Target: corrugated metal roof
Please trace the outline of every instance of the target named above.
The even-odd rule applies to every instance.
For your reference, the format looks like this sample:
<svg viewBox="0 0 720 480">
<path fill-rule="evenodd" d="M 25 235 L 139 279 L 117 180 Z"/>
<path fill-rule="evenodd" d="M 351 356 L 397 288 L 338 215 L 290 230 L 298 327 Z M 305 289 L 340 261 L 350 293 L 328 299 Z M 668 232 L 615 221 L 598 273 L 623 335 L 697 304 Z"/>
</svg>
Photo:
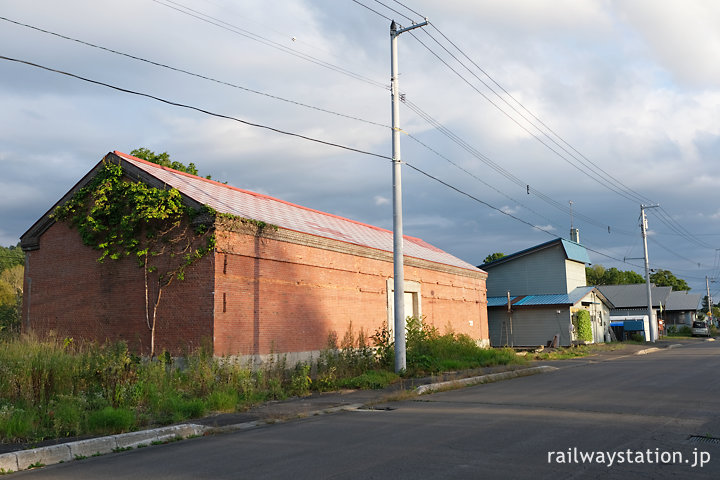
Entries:
<svg viewBox="0 0 720 480">
<path fill-rule="evenodd" d="M 699 294 L 691 294 L 686 291 L 671 291 L 663 307 L 667 311 L 693 311 L 697 310 L 703 295 Z"/>
<path fill-rule="evenodd" d="M 217 211 L 268 223 L 282 228 L 389 252 L 393 251 L 393 235 L 391 231 L 297 205 L 268 196 L 240 189 L 224 184 L 181 172 L 145 161 L 115 150 L 114 154 L 201 204 L 206 204 Z M 418 238 L 404 236 L 404 255 L 473 271 L 480 269 Z"/>
<path fill-rule="evenodd" d="M 545 294 L 543 295 L 529 295 L 518 301 L 515 305 L 521 306 L 540 305 L 560 305 L 571 304 L 568 294 Z"/>
<path fill-rule="evenodd" d="M 574 305 L 581 301 L 586 296 L 596 288 L 588 285 L 587 287 L 578 287 L 568 294 L 563 293 L 559 294 L 548 294 L 520 296 L 511 297 L 511 303 L 515 306 L 528 306 L 551 305 Z M 507 306 L 507 296 L 503 297 L 488 297 L 488 307 Z"/>
<path fill-rule="evenodd" d="M 616 308 L 630 308 L 647 306 L 647 295 L 646 284 L 613 285 L 605 285 L 596 287 Z M 661 302 L 664 307 L 672 289 L 671 287 L 659 287 L 652 285 L 651 292 L 653 307 L 659 307 Z"/>
<path fill-rule="evenodd" d="M 584 263 L 590 263 L 590 260 L 587 251 L 585 247 L 575 242 L 563 239 L 561 239 L 566 255 L 568 259 Z"/>
<path fill-rule="evenodd" d="M 495 297 L 488 297 L 487 300 L 487 306 L 489 307 L 506 306 L 507 304 L 507 296 L 503 297 L 504 296 L 499 296 Z M 511 302 L 511 303 L 515 301 L 516 298 L 519 298 L 514 296 L 510 298 Z"/>
</svg>

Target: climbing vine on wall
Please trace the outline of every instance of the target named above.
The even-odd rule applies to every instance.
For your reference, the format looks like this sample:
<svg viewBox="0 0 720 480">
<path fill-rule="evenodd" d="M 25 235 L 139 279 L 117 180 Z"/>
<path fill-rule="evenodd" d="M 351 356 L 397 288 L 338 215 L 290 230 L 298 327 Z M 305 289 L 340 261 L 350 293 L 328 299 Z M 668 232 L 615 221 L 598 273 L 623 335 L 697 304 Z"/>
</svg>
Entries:
<svg viewBox="0 0 720 480">
<path fill-rule="evenodd" d="M 576 317 L 576 326 L 577 336 L 578 340 L 583 341 L 591 342 L 593 340 L 592 325 L 590 314 L 587 310 L 582 309 L 577 312 Z"/>
<path fill-rule="evenodd" d="M 93 179 L 53 212 L 53 217 L 59 221 L 67 221 L 78 230 L 84 244 L 100 251 L 99 262 L 107 259 L 116 260 L 126 257 L 134 257 L 144 270 L 146 301 L 146 321 L 151 333 L 151 355 L 155 354 L 155 332 L 157 321 L 157 309 L 164 289 L 176 279 L 183 280 L 187 268 L 215 249 L 214 221 L 216 213 L 207 206 L 197 210 L 184 205 L 180 192 L 173 188 L 163 189 L 152 187 L 142 182 L 133 182 L 124 177 L 122 166 L 106 161 Z M 153 282 L 157 285 L 150 291 L 149 282 Z"/>
</svg>

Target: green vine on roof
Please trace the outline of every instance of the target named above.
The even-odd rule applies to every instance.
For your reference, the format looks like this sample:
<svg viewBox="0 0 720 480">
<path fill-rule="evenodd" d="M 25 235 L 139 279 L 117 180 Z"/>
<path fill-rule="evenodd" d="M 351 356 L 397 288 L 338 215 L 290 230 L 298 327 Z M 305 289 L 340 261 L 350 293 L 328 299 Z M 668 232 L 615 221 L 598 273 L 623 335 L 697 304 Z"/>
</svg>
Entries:
<svg viewBox="0 0 720 480">
<path fill-rule="evenodd" d="M 263 233 L 266 229 L 270 229 L 276 232 L 279 228 L 276 225 L 270 224 L 263 221 L 256 220 L 243 217 L 232 214 L 213 211 L 216 219 L 217 223 L 222 225 L 224 229 L 232 231 L 238 231 L 243 229 L 242 227 L 252 226 L 255 230 L 255 235 L 259 237 L 263 235 Z"/>
<path fill-rule="evenodd" d="M 100 251 L 100 263 L 108 258 L 115 260 L 130 256 L 136 259 L 140 267 L 144 267 L 146 294 L 146 319 L 151 333 L 151 354 L 154 354 L 154 336 L 158 307 L 163 290 L 176 279 L 183 280 L 187 268 L 215 249 L 214 221 L 216 212 L 206 206 L 196 211 L 184 204 L 180 192 L 173 188 L 163 189 L 152 187 L 142 182 L 129 181 L 124 175 L 121 165 L 105 161 L 93 179 L 78 191 L 64 204 L 56 208 L 52 215 L 56 220 L 68 222 L 78 230 L 84 244 Z M 149 275 L 153 276 L 156 286 L 151 293 L 149 286 Z M 150 297 L 152 293 L 153 299 L 152 320 L 150 314 Z M 153 263 L 162 256 L 164 260 Z"/>
</svg>

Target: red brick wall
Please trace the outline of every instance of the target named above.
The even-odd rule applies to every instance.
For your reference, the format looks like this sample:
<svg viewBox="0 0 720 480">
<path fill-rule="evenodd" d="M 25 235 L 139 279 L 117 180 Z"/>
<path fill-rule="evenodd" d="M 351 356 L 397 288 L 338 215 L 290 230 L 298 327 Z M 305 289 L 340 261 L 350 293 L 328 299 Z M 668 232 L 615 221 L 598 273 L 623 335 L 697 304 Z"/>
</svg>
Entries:
<svg viewBox="0 0 720 480">
<path fill-rule="evenodd" d="M 40 238 L 40 249 L 27 252 L 23 313 L 23 330 L 33 332 L 42 337 L 54 332 L 59 338 L 70 337 L 101 342 L 121 340 L 127 341 L 134 350 L 148 354 L 150 345 L 150 332 L 145 321 L 145 288 L 143 271 L 132 258 L 96 262 L 101 253 L 83 245 L 77 231 L 62 223 L 54 223 Z M 204 338 L 212 340 L 213 289 L 212 258 L 211 254 L 189 268 L 184 281 L 176 280 L 164 290 L 159 304 L 156 337 L 156 353 L 165 349 L 174 353 L 181 353 L 188 346 L 197 346 Z"/>
<path fill-rule="evenodd" d="M 322 349 L 326 344 L 329 332 L 334 331 L 341 340 L 351 322 L 355 334 L 362 328 L 368 336 L 387 323 L 387 279 L 393 276 L 393 265 L 390 257 L 385 260 L 318 248 L 279 240 L 218 231 L 218 250 L 215 256 L 216 271 L 215 322 L 215 354 L 264 354 L 272 352 L 303 352 Z M 435 271 L 405 265 L 405 279 L 421 282 L 422 314 L 443 332 L 449 327 L 457 333 L 465 333 L 478 340 L 488 340 L 485 279 Z"/>
<path fill-rule="evenodd" d="M 198 345 L 205 339 L 213 339 L 215 354 L 248 355 L 275 352 L 306 352 L 323 348 L 332 330 L 342 339 L 351 321 L 355 334 L 362 328 L 368 337 L 387 322 L 387 279 L 393 276 L 393 263 L 387 253 L 370 251 L 376 258 L 362 257 L 369 249 L 343 246 L 357 252 L 334 251 L 276 239 L 218 231 L 218 250 L 189 268 L 184 281 L 176 281 L 164 290 L 159 309 L 156 351 L 168 350 L 176 354 Z M 60 337 L 106 341 L 125 340 L 136 350 L 149 353 L 150 334 L 146 325 L 143 271 L 132 258 L 97 263 L 99 252 L 83 245 L 77 231 L 60 222 L 52 226 L 40 237 L 40 249 L 28 252 L 23 319 L 24 330 L 43 336 L 52 331 Z M 450 328 L 478 340 L 488 340 L 485 280 L 482 275 L 466 276 L 414 266 L 408 260 L 405 267 L 405 279 L 421 283 L 422 314 L 443 332 Z"/>
</svg>

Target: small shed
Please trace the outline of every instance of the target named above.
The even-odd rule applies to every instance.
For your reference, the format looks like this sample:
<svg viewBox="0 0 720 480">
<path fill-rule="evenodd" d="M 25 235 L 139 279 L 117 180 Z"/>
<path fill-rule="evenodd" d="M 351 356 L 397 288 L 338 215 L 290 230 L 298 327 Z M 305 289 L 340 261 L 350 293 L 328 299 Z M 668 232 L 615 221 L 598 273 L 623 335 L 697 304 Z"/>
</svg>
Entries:
<svg viewBox="0 0 720 480">
<path fill-rule="evenodd" d="M 577 313 L 581 310 L 587 310 L 590 315 L 593 343 L 606 342 L 609 338 L 610 316 L 610 302 L 594 287 L 577 287 L 571 293 L 511 296 L 507 297 L 488 297 L 488 306 L 490 341 L 492 346 L 532 347 L 547 345 L 557 337 L 558 345 L 569 346 L 578 340 L 575 326 Z"/>
</svg>

